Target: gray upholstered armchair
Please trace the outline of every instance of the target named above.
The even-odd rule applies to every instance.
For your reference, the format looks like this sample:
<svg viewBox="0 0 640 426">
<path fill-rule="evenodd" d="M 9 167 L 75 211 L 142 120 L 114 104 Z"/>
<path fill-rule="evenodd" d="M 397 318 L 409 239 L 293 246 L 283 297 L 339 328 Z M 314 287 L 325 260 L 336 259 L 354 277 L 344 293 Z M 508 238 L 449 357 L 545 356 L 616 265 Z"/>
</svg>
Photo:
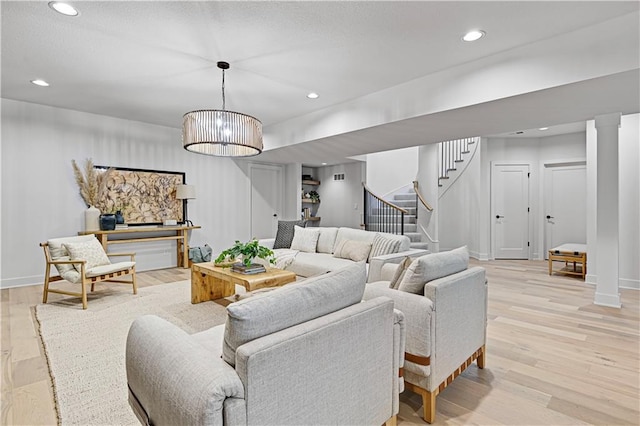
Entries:
<svg viewBox="0 0 640 426">
<path fill-rule="evenodd" d="M 228 306 L 226 324 L 192 335 L 157 317 L 143 316 L 134 322 L 129 333 L 126 350 L 126 365 L 130 404 L 143 424 L 165 425 L 275 425 L 328 424 L 363 425 L 395 424 L 403 382 L 399 374 L 404 352 L 404 321 L 402 313 L 395 311 L 391 300 L 383 297 L 361 303 L 366 277 L 364 264 L 360 263 L 330 273 L 249 297 Z"/>
<path fill-rule="evenodd" d="M 377 275 L 371 276 L 364 295 L 365 300 L 385 296 L 394 300 L 396 309 L 404 312 L 407 330 L 404 375 L 406 388 L 423 396 L 423 419 L 429 423 L 434 422 L 436 410 L 436 396 L 475 360 L 479 368 L 484 368 L 487 314 L 487 286 L 484 267 L 468 267 L 468 252 L 466 246 L 452 251 L 426 255 L 415 259 L 403 272 L 403 265 L 386 264 L 374 270 Z"/>
</svg>

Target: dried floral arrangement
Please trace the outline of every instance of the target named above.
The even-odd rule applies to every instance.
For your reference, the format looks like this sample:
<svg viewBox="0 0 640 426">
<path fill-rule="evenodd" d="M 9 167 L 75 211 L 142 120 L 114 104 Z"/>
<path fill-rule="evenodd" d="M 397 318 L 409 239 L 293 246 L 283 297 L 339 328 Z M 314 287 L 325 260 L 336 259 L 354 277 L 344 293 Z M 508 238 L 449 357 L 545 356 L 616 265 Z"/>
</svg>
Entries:
<svg viewBox="0 0 640 426">
<path fill-rule="evenodd" d="M 103 212 L 107 210 L 105 203 L 106 184 L 112 171 L 111 168 L 103 172 L 95 169 L 91 159 L 86 159 L 83 172 L 78 165 L 75 160 L 71 160 L 74 172 L 74 176 L 79 189 L 80 194 L 87 207 L 93 206 Z"/>
</svg>

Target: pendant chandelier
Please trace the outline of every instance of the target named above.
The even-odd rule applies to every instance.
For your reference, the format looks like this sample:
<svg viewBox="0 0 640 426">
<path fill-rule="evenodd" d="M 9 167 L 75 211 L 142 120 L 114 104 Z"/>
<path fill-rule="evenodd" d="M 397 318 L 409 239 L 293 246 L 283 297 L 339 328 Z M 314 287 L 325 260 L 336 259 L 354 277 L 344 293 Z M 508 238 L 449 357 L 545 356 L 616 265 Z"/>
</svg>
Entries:
<svg viewBox="0 0 640 426">
<path fill-rule="evenodd" d="M 229 63 L 221 61 L 216 64 L 222 71 L 222 110 L 197 110 L 186 113 L 183 117 L 183 127 L 182 140 L 184 149 L 193 152 L 208 155 L 230 157 L 241 157 L 258 155 L 263 151 L 262 128 L 262 123 L 254 117 L 241 113 L 226 110 L 225 89 L 225 70 L 229 69 Z"/>
</svg>

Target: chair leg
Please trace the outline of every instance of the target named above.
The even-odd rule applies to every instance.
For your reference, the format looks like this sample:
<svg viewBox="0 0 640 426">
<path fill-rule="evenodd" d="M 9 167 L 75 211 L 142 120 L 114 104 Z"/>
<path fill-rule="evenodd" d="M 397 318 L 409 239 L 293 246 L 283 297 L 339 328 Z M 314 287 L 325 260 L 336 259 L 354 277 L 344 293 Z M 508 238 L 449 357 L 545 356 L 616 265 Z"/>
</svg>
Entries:
<svg viewBox="0 0 640 426">
<path fill-rule="evenodd" d="M 384 426 L 397 426 L 397 416 L 393 416 L 385 422 Z"/>
<path fill-rule="evenodd" d="M 86 310 L 87 308 L 87 287 L 86 289 L 87 284 L 85 278 L 83 277 L 81 281 L 82 290 L 81 288 L 82 300 L 83 310 Z"/>
<path fill-rule="evenodd" d="M 134 295 L 137 294 L 137 283 L 136 278 L 135 265 L 132 270 L 132 277 L 133 293 Z"/>
<path fill-rule="evenodd" d="M 50 267 L 47 263 L 47 268 L 46 268 L 44 284 L 43 295 L 43 304 L 47 303 L 49 286 L 50 274 Z"/>
<path fill-rule="evenodd" d="M 430 424 L 434 422 L 435 418 L 436 408 L 436 396 L 437 396 L 436 392 L 430 392 L 425 390 L 422 394 L 423 404 L 423 417 L 425 421 Z"/>
<path fill-rule="evenodd" d="M 92 282 L 91 285 L 91 292 L 94 292 L 95 284 L 95 282 Z"/>
<path fill-rule="evenodd" d="M 483 369 L 485 366 L 485 356 L 486 352 L 485 350 L 485 346 L 483 345 L 480 350 L 481 352 L 476 361 L 478 368 Z"/>
</svg>

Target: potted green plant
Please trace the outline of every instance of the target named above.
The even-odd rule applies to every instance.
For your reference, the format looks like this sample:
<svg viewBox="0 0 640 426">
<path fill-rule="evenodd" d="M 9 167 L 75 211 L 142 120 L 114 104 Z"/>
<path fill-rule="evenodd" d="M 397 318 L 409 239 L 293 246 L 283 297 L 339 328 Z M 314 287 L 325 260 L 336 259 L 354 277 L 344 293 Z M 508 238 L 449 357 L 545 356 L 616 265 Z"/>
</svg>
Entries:
<svg viewBox="0 0 640 426">
<path fill-rule="evenodd" d="M 314 190 L 313 190 L 309 192 L 309 198 L 315 203 L 319 202 L 320 201 L 320 197 L 318 192 Z"/>
<path fill-rule="evenodd" d="M 253 239 L 245 243 L 236 240 L 233 246 L 221 252 L 219 256 L 215 259 L 215 264 L 221 264 L 235 261 L 241 256 L 241 261 L 245 266 L 249 267 L 253 262 L 256 257 L 266 260 L 271 264 L 276 264 L 274 252 L 268 248 L 259 244 L 257 239 Z"/>
</svg>

